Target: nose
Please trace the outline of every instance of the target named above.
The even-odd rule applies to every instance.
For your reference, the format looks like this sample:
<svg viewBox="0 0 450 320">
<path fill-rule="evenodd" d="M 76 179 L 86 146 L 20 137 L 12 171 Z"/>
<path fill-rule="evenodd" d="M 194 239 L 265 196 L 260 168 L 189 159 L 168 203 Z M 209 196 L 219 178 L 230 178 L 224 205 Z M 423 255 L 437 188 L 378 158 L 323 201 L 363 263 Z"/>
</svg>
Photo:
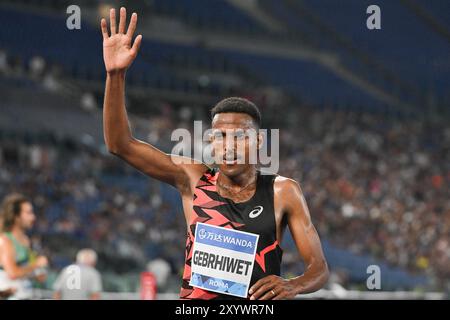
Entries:
<svg viewBox="0 0 450 320">
<path fill-rule="evenodd" d="M 225 148 L 224 153 L 225 157 L 228 158 L 233 158 L 235 157 L 237 153 L 234 147 L 233 146 L 229 146 Z"/>
<path fill-rule="evenodd" d="M 233 136 L 229 135 L 227 135 L 225 139 L 225 145 L 224 143 L 226 153 L 231 152 L 229 153 L 234 152 L 234 150 L 236 146 L 235 140 Z"/>
</svg>

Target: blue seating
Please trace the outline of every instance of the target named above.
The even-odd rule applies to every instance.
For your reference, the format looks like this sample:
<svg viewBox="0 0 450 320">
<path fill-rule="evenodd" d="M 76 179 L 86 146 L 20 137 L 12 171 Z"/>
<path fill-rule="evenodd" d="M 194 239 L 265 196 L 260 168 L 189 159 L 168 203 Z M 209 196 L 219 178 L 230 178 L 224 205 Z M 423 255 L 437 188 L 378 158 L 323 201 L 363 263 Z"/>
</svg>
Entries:
<svg viewBox="0 0 450 320">
<path fill-rule="evenodd" d="M 351 0 L 343 2 L 331 0 L 308 1 L 293 4 L 299 11 L 293 10 L 290 6 L 295 2 L 287 0 L 260 0 L 260 4 L 265 10 L 287 26 L 292 34 L 297 33 L 306 43 L 322 50 L 326 50 L 338 56 L 343 63 L 354 72 L 384 88 L 388 92 L 395 94 L 405 101 L 419 103 L 415 94 L 425 95 L 433 90 L 441 100 L 445 97 L 450 77 L 447 65 L 450 46 L 447 40 L 429 27 L 401 2 L 385 0 L 375 3 L 381 7 L 382 30 L 369 31 L 366 26 L 366 9 L 373 2 L 366 0 Z M 371 73 L 369 69 L 354 56 L 348 45 L 371 56 L 375 62 L 381 63 L 395 74 L 399 79 L 416 87 L 418 92 L 412 92 L 406 89 L 393 91 L 392 83 L 384 78 Z M 449 21 L 450 1 L 427 1 L 419 3 L 438 19 Z M 334 32 L 346 41 L 346 46 L 336 40 Z M 314 23 L 310 17 L 310 13 L 317 18 Z M 332 31 L 324 33 L 323 26 Z"/>
<path fill-rule="evenodd" d="M 417 5 L 422 8 L 426 14 L 431 14 L 435 20 L 439 23 L 444 25 L 450 31 L 450 6 L 448 1 L 443 0 L 441 1 L 425 1 L 417 2 Z"/>
<path fill-rule="evenodd" d="M 380 103 L 374 98 L 358 88 L 341 79 L 325 68 L 315 63 L 306 61 L 275 58 L 228 51 L 228 55 L 236 62 L 245 65 L 268 82 L 281 87 L 291 94 L 307 104 L 338 104 L 339 101 L 346 101 L 346 104 L 357 106 L 377 107 Z"/>
<path fill-rule="evenodd" d="M 197 79 L 179 75 L 169 64 L 204 67 L 210 70 L 234 71 L 241 68 L 260 75 L 268 83 L 283 87 L 294 96 L 307 103 L 318 104 L 337 104 L 341 101 L 354 106 L 366 106 L 373 109 L 384 106 L 362 90 L 340 79 L 331 72 L 315 63 L 245 54 L 223 50 L 209 50 L 204 48 L 182 45 L 169 44 L 156 41 L 144 40 L 140 54 L 128 72 L 129 84 L 147 85 L 156 88 L 167 88 L 180 91 L 199 90 Z M 100 32 L 87 25 L 83 25 L 83 32 L 71 31 L 64 27 L 65 20 L 58 17 L 43 16 L 2 9 L 0 15 L 6 27 L 0 31 L 0 46 L 26 59 L 30 58 L 34 55 L 42 55 L 51 62 L 60 64 L 72 75 L 83 79 L 103 81 L 104 76 Z M 221 83 L 212 83 L 206 90 L 213 94 L 221 94 Z M 12 29 L 20 30 L 18 36 L 13 34 Z M 46 36 L 52 31 L 52 37 Z"/>
<path fill-rule="evenodd" d="M 185 0 L 181 1 L 175 0 L 152 0 L 153 8 L 156 12 L 173 15 L 181 18 L 188 22 L 202 28 L 215 28 L 237 32 L 264 32 L 264 28 L 246 14 L 223 0 Z"/>
<path fill-rule="evenodd" d="M 328 0 L 320 0 L 304 2 L 308 8 L 319 14 L 323 21 L 340 33 L 351 39 L 356 46 L 376 57 L 402 78 L 414 83 L 424 89 L 434 87 L 439 94 L 444 94 L 450 82 L 450 74 L 447 68 L 441 68 L 441 64 L 447 62 L 450 49 L 448 41 L 429 28 L 410 10 L 399 1 L 383 0 L 375 2 L 381 9 L 381 30 L 369 31 L 366 27 L 366 20 L 368 16 L 366 12 L 367 7 L 374 3 L 368 0 L 350 0 L 343 2 Z M 447 15 L 450 11 L 450 1 L 424 1 L 428 7 Z"/>
</svg>

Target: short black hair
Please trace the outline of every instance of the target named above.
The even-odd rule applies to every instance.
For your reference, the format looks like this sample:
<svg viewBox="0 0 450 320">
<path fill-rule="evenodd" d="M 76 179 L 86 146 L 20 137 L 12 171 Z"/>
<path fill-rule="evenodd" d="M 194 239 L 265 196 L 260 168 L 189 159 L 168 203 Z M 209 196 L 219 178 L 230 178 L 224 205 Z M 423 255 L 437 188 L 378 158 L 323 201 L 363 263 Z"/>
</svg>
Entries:
<svg viewBox="0 0 450 320">
<path fill-rule="evenodd" d="M 214 118 L 215 115 L 221 113 L 244 113 L 250 116 L 253 120 L 257 127 L 260 128 L 261 126 L 261 114 L 257 106 L 252 102 L 247 99 L 238 97 L 230 97 L 222 100 L 217 103 L 211 110 L 211 118 Z"/>
</svg>

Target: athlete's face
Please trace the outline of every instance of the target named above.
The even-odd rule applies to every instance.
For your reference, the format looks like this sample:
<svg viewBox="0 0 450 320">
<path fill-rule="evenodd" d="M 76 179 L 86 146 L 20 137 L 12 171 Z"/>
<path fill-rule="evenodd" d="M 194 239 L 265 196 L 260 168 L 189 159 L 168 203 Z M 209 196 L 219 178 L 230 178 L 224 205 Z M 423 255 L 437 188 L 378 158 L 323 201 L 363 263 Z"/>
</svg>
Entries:
<svg viewBox="0 0 450 320">
<path fill-rule="evenodd" d="M 21 204 L 21 211 L 17 218 L 16 223 L 22 228 L 27 230 L 32 228 L 33 225 L 36 218 L 33 209 L 32 204 L 28 202 L 26 202 Z"/>
<path fill-rule="evenodd" d="M 257 129 L 253 120 L 250 116 L 244 113 L 219 113 L 214 116 L 212 123 L 212 132 L 210 140 L 213 147 L 214 158 L 219 167 L 220 171 L 224 174 L 231 177 L 236 176 L 246 171 L 248 167 L 256 164 L 257 156 L 257 152 L 262 142 L 262 136 L 258 134 Z"/>
</svg>

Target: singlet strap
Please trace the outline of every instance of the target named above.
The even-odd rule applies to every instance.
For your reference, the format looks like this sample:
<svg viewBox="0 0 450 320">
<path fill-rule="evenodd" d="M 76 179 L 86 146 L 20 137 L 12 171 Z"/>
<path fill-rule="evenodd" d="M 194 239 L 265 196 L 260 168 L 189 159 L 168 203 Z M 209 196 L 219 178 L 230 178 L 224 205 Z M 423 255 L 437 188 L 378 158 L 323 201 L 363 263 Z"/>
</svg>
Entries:
<svg viewBox="0 0 450 320">
<path fill-rule="evenodd" d="M 7 237 L 12 241 L 15 251 L 16 264 L 19 265 L 23 265 L 27 263 L 28 263 L 30 256 L 29 252 L 29 248 L 28 248 L 19 242 L 11 232 L 5 232 L 6 237 Z"/>
</svg>

